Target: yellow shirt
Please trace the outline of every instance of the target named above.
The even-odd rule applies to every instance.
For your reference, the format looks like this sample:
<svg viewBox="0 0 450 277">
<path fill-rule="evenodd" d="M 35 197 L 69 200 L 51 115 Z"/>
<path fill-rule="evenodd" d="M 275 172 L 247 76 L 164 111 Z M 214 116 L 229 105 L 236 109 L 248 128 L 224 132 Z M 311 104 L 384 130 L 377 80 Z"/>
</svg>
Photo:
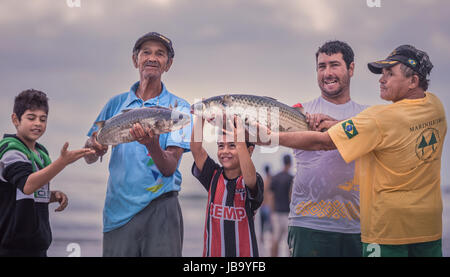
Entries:
<svg viewBox="0 0 450 277">
<path fill-rule="evenodd" d="M 340 122 L 327 131 L 346 163 L 356 160 L 355 171 L 356 182 L 360 184 L 361 237 L 363 242 L 394 245 L 416 243 L 438 240 L 442 237 L 442 202 L 440 184 L 441 157 L 447 128 L 445 113 L 442 103 L 434 94 L 426 92 L 426 97 L 419 99 L 405 99 L 392 104 L 374 106 L 367 109 L 349 120 Z"/>
</svg>

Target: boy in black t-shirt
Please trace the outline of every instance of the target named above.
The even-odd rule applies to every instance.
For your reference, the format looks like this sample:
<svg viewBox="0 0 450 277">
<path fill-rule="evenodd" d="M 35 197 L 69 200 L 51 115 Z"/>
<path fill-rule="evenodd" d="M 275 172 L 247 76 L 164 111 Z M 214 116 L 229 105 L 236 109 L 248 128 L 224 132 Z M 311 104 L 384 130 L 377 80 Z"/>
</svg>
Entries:
<svg viewBox="0 0 450 277">
<path fill-rule="evenodd" d="M 68 203 L 67 197 L 63 192 L 49 190 L 49 181 L 53 178 L 69 164 L 88 154 L 92 154 L 94 150 L 86 149 L 68 151 L 68 143 L 66 142 L 61 151 L 61 155 L 55 162 L 51 163 L 47 150 L 43 146 L 36 142 L 44 133 L 46 129 L 48 112 L 48 100 L 45 93 L 35 90 L 26 90 L 18 95 L 15 99 L 12 121 L 17 131 L 16 135 L 5 135 L 4 139 L 0 141 L 0 256 L 36 256 L 45 257 L 52 238 L 49 220 L 48 204 L 54 202 L 59 202 L 60 206 L 54 211 L 63 211 Z"/>
<path fill-rule="evenodd" d="M 223 134 L 223 140 L 218 142 L 218 149 L 217 156 L 222 167 L 213 161 L 202 146 L 204 121 L 198 116 L 194 115 L 194 120 L 191 143 L 191 149 L 194 159 L 192 170 L 193 175 L 198 179 L 208 192 L 208 202 L 205 222 L 203 256 L 208 257 L 259 257 L 254 225 L 254 214 L 263 201 L 263 181 L 261 177 L 256 171 L 250 156 L 255 148 L 254 144 L 238 140 L 244 132 L 241 120 L 236 118 L 234 123 L 235 127 L 233 131 L 234 139 L 227 142 L 227 135 Z"/>
</svg>

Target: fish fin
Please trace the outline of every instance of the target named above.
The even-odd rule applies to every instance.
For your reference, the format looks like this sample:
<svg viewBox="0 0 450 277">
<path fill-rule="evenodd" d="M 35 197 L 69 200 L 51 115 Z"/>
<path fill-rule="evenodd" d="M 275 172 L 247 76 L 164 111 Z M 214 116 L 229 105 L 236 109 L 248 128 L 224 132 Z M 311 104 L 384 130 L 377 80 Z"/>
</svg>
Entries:
<svg viewBox="0 0 450 277">
<path fill-rule="evenodd" d="M 279 101 L 278 100 L 272 97 L 268 96 L 262 96 L 265 98 L 270 99 L 275 101 Z"/>
<path fill-rule="evenodd" d="M 172 111 L 173 108 L 171 104 L 169 105 L 169 109 L 171 109 Z"/>
<path fill-rule="evenodd" d="M 177 108 L 178 106 L 178 101 L 176 98 L 173 108 Z"/>
<path fill-rule="evenodd" d="M 105 124 L 105 121 L 98 121 L 94 123 L 98 128 L 103 128 Z"/>
</svg>

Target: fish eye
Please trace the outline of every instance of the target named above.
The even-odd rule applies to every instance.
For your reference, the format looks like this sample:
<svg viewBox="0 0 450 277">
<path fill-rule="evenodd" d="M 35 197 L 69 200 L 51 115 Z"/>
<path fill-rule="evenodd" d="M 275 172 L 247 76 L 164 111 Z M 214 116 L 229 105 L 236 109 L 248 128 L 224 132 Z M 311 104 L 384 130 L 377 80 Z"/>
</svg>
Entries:
<svg viewBox="0 0 450 277">
<path fill-rule="evenodd" d="M 183 115 L 181 113 L 179 116 L 179 120 L 183 119 Z"/>
</svg>

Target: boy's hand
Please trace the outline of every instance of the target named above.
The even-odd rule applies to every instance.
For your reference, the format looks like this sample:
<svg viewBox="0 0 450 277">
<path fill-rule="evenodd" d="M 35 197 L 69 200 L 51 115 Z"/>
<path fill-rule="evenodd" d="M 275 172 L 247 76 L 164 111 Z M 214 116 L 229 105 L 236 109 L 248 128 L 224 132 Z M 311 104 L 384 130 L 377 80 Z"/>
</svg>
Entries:
<svg viewBox="0 0 450 277">
<path fill-rule="evenodd" d="M 62 148 L 60 158 L 64 164 L 64 165 L 68 165 L 83 157 L 87 155 L 94 154 L 95 154 L 95 150 L 88 148 L 84 148 L 77 150 L 68 151 L 68 148 L 69 144 L 67 141 Z"/>
<path fill-rule="evenodd" d="M 132 129 L 130 129 L 130 132 L 134 139 L 140 143 L 146 146 L 158 144 L 159 146 L 159 135 L 156 135 L 153 130 L 151 130 L 148 126 L 144 129 L 140 123 L 135 123 L 137 124 L 134 124 Z"/>
<path fill-rule="evenodd" d="M 256 140 L 255 144 L 257 145 L 264 146 L 268 146 L 272 144 L 272 143 L 276 143 L 278 140 L 279 133 L 272 131 L 262 124 L 256 121 L 251 121 L 253 122 L 249 122 L 249 128 L 256 130 L 257 135 L 256 136 Z"/>
<path fill-rule="evenodd" d="M 60 206 L 54 210 L 56 211 L 54 212 L 59 212 L 64 210 L 67 207 L 68 203 L 68 198 L 66 194 L 60 191 L 52 191 L 51 194 L 50 203 L 57 202 L 59 202 Z"/>
<path fill-rule="evenodd" d="M 231 126 L 233 126 L 234 140 L 237 143 L 244 143 L 245 145 L 246 132 L 241 118 L 240 118 L 235 115 Z"/>
<path fill-rule="evenodd" d="M 203 142 L 203 131 L 205 119 L 200 115 L 198 115 L 194 113 L 193 116 L 193 125 L 191 135 L 191 142 Z"/>
</svg>

